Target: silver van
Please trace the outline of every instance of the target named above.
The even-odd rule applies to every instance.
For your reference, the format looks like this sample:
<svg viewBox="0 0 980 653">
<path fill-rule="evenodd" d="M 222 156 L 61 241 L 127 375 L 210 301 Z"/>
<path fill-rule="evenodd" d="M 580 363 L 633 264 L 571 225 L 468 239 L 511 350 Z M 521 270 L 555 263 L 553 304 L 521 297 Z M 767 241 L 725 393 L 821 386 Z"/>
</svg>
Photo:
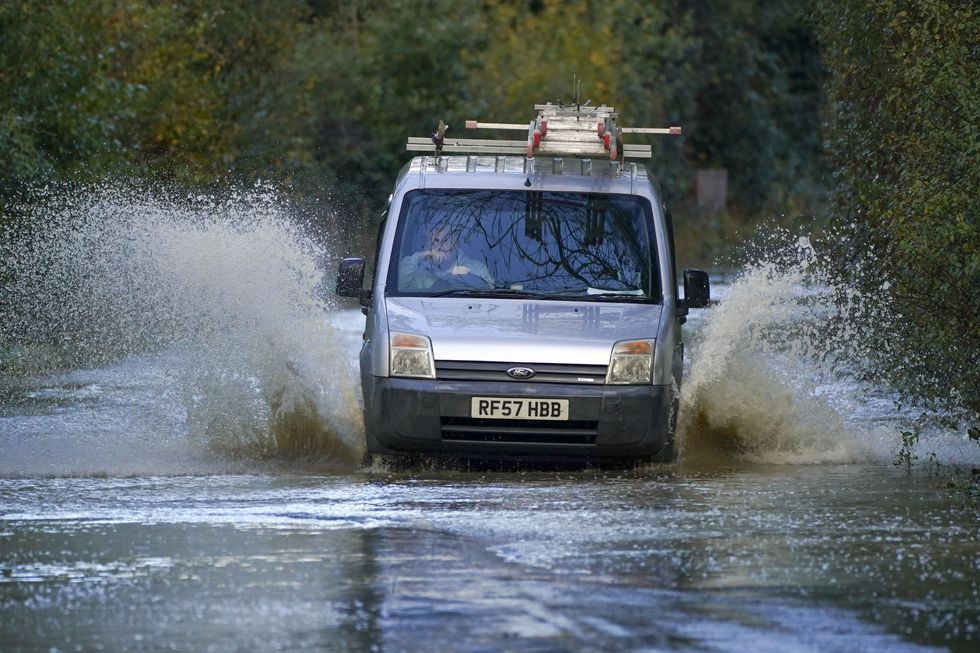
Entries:
<svg viewBox="0 0 980 653">
<path fill-rule="evenodd" d="M 378 231 L 373 280 L 364 289 L 365 259 L 348 257 L 341 262 L 337 283 L 338 295 L 358 298 L 367 317 L 360 363 L 368 453 L 372 454 L 427 454 L 486 459 L 613 461 L 672 461 L 684 351 L 680 332 L 688 310 L 709 304 L 709 278 L 699 270 L 684 271 L 684 299 L 678 298 L 671 219 L 656 182 L 642 165 L 625 159 L 649 155 L 649 146 L 622 145 L 623 133 L 677 131 L 617 128 L 615 111 L 608 107 L 564 107 L 538 104 L 538 116 L 528 125 L 468 125 L 478 127 L 528 130 L 527 142 L 446 138 L 442 128 L 430 139 L 409 139 L 409 148 L 433 153 L 412 159 L 401 171 Z"/>
</svg>

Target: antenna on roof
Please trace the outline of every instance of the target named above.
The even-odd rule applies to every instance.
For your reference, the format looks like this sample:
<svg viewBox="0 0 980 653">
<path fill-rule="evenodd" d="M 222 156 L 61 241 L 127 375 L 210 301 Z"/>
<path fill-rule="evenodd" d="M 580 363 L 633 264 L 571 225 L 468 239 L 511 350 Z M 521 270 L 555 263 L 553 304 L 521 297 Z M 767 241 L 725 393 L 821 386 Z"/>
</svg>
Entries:
<svg viewBox="0 0 980 653">
<path fill-rule="evenodd" d="M 576 110 L 581 111 L 584 107 L 588 107 L 591 103 L 591 100 L 586 100 L 583 105 L 582 98 L 582 80 L 573 74 L 573 100 L 572 104 L 576 107 Z M 561 103 L 559 101 L 559 105 L 562 109 Z"/>
</svg>

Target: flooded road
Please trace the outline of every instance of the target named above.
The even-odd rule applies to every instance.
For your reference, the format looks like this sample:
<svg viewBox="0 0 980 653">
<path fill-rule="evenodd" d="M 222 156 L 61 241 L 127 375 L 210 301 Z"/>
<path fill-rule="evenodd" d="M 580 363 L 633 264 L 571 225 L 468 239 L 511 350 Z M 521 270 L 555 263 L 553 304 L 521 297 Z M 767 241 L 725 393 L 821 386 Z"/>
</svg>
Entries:
<svg viewBox="0 0 980 653">
<path fill-rule="evenodd" d="M 30 310 L 3 324 L 19 338 L 66 338 L 70 359 L 61 372 L 30 371 L 46 350 L 14 347 L 0 353 L 10 373 L 0 380 L 0 651 L 334 650 L 343 651 L 730 651 L 975 650 L 980 636 L 980 507 L 963 487 L 945 488 L 949 470 L 980 466 L 979 450 L 959 428 L 923 429 L 912 475 L 893 465 L 914 411 L 898 411 L 892 396 L 835 367 L 812 363 L 797 327 L 821 312 L 810 296 L 806 312 L 794 301 L 803 283 L 797 275 L 764 272 L 713 286 L 719 305 L 691 317 L 678 464 L 618 470 L 492 471 L 427 465 L 407 470 L 358 463 L 363 447 L 354 363 L 363 325 L 361 313 L 324 305 L 322 251 L 295 229 L 271 200 L 247 198 L 244 217 L 233 204 L 216 222 L 167 204 L 149 206 L 118 199 L 92 201 L 55 226 L 42 260 L 19 251 L 20 275 L 43 265 L 43 273 L 12 289 Z"/>
<path fill-rule="evenodd" d="M 108 367 L 45 378 L 7 393 L 0 429 L 0 638 L 3 651 L 140 650 L 454 650 L 573 651 L 596 650 L 852 650 L 973 649 L 980 634 L 980 544 L 977 503 L 919 472 L 909 477 L 887 458 L 813 464 L 759 463 L 726 451 L 688 447 L 679 464 L 620 470 L 486 471 L 445 468 L 390 470 L 382 466 L 346 469 L 327 459 L 233 454 L 189 433 L 172 372 L 173 359 L 129 359 Z M 333 321 L 351 353 L 357 347 L 359 313 L 348 312 Z M 687 435 L 689 439 L 719 437 L 709 431 Z"/>
<path fill-rule="evenodd" d="M 176 477 L 8 479 L 0 482 L 0 619 L 5 650 L 659 650 L 909 650 L 924 646 L 966 651 L 975 646 L 980 608 L 976 515 L 940 490 L 881 465 L 792 467 L 748 465 L 692 470 L 679 468 L 547 473 L 390 473 L 369 470 L 342 476 L 281 473 Z"/>
</svg>

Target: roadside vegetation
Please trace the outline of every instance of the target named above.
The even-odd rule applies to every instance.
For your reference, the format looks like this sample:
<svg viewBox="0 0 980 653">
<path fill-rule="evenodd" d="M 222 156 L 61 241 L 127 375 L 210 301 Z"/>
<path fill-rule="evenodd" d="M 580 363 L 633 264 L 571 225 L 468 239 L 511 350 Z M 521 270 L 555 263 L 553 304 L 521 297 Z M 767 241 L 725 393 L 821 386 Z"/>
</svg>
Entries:
<svg viewBox="0 0 980 653">
<path fill-rule="evenodd" d="M 168 4 L 142 0 L 17 0 L 0 4 L 0 194 L 1 202 L 54 177 L 95 178 L 120 174 L 202 187 L 260 179 L 273 181 L 297 194 L 328 196 L 362 224 L 385 203 L 392 177 L 405 159 L 404 137 L 430 133 L 441 118 L 460 136 L 466 119 L 524 122 L 534 102 L 571 98 L 573 74 L 584 79 L 584 95 L 596 102 L 614 102 L 633 125 L 683 125 L 684 139 L 654 138 L 658 171 L 672 202 L 691 199 L 697 168 L 727 169 L 730 181 L 724 219 L 748 225 L 759 213 L 808 212 L 823 200 L 819 123 L 821 74 L 814 34 L 794 2 L 670 3 L 459 0 L 333 2 L 325 0 L 188 0 Z M 718 233 L 716 215 L 702 220 L 709 232 Z"/>
<path fill-rule="evenodd" d="M 368 226 L 386 200 L 393 175 L 405 160 L 404 137 L 430 133 L 441 118 L 460 136 L 464 119 L 524 121 L 533 102 L 570 98 L 573 74 L 583 78 L 585 97 L 615 104 L 633 125 L 683 125 L 685 137 L 653 140 L 656 167 L 678 220 L 682 264 L 715 255 L 762 224 L 832 233 L 840 276 L 889 302 L 893 321 L 866 333 L 875 376 L 909 397 L 975 423 L 980 406 L 980 228 L 977 221 L 980 148 L 980 16 L 972 4 L 945 0 L 759 1 L 674 0 L 670 2 L 450 0 L 183 0 L 11 0 L 0 4 L 0 224 L 23 216 L 19 207 L 47 183 L 137 178 L 189 189 L 215 189 L 268 181 L 296 198 L 329 204 L 345 224 L 335 226 L 368 243 Z M 725 170 L 728 192 L 722 208 L 699 205 L 694 181 L 702 170 Z"/>
<path fill-rule="evenodd" d="M 827 73 L 825 86 L 830 100 L 828 138 L 834 196 L 833 213 L 842 235 L 835 245 L 840 254 L 840 274 L 870 292 L 879 292 L 890 304 L 890 322 L 869 336 L 867 351 L 874 352 L 878 378 L 933 406 L 973 420 L 972 437 L 980 439 L 976 418 L 980 405 L 980 194 L 980 9 L 971 4 L 944 0 L 856 2 L 821 2 L 815 20 Z"/>
</svg>

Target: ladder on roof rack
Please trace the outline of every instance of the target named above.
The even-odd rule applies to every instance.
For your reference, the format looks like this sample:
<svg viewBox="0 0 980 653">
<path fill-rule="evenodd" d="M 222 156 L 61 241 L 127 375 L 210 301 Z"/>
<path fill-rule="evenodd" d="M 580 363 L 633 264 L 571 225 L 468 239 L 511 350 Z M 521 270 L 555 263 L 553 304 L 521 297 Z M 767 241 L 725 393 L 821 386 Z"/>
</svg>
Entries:
<svg viewBox="0 0 980 653">
<path fill-rule="evenodd" d="M 630 128 L 617 126 L 618 114 L 613 107 L 583 105 L 577 102 L 579 91 L 576 87 L 576 104 L 569 106 L 549 103 L 535 105 L 536 117 L 528 124 L 480 122 L 473 120 L 466 121 L 466 129 L 480 129 L 520 131 L 527 130 L 527 140 L 472 139 L 468 138 L 455 139 L 444 136 L 448 127 L 442 120 L 431 137 L 408 137 L 407 151 L 431 152 L 438 156 L 442 154 L 525 155 L 528 159 L 538 155 L 557 157 L 606 158 L 613 161 L 629 158 L 651 158 L 651 146 L 647 144 L 628 144 L 623 142 L 623 134 L 650 134 L 681 135 L 681 127 L 651 128 Z"/>
</svg>

